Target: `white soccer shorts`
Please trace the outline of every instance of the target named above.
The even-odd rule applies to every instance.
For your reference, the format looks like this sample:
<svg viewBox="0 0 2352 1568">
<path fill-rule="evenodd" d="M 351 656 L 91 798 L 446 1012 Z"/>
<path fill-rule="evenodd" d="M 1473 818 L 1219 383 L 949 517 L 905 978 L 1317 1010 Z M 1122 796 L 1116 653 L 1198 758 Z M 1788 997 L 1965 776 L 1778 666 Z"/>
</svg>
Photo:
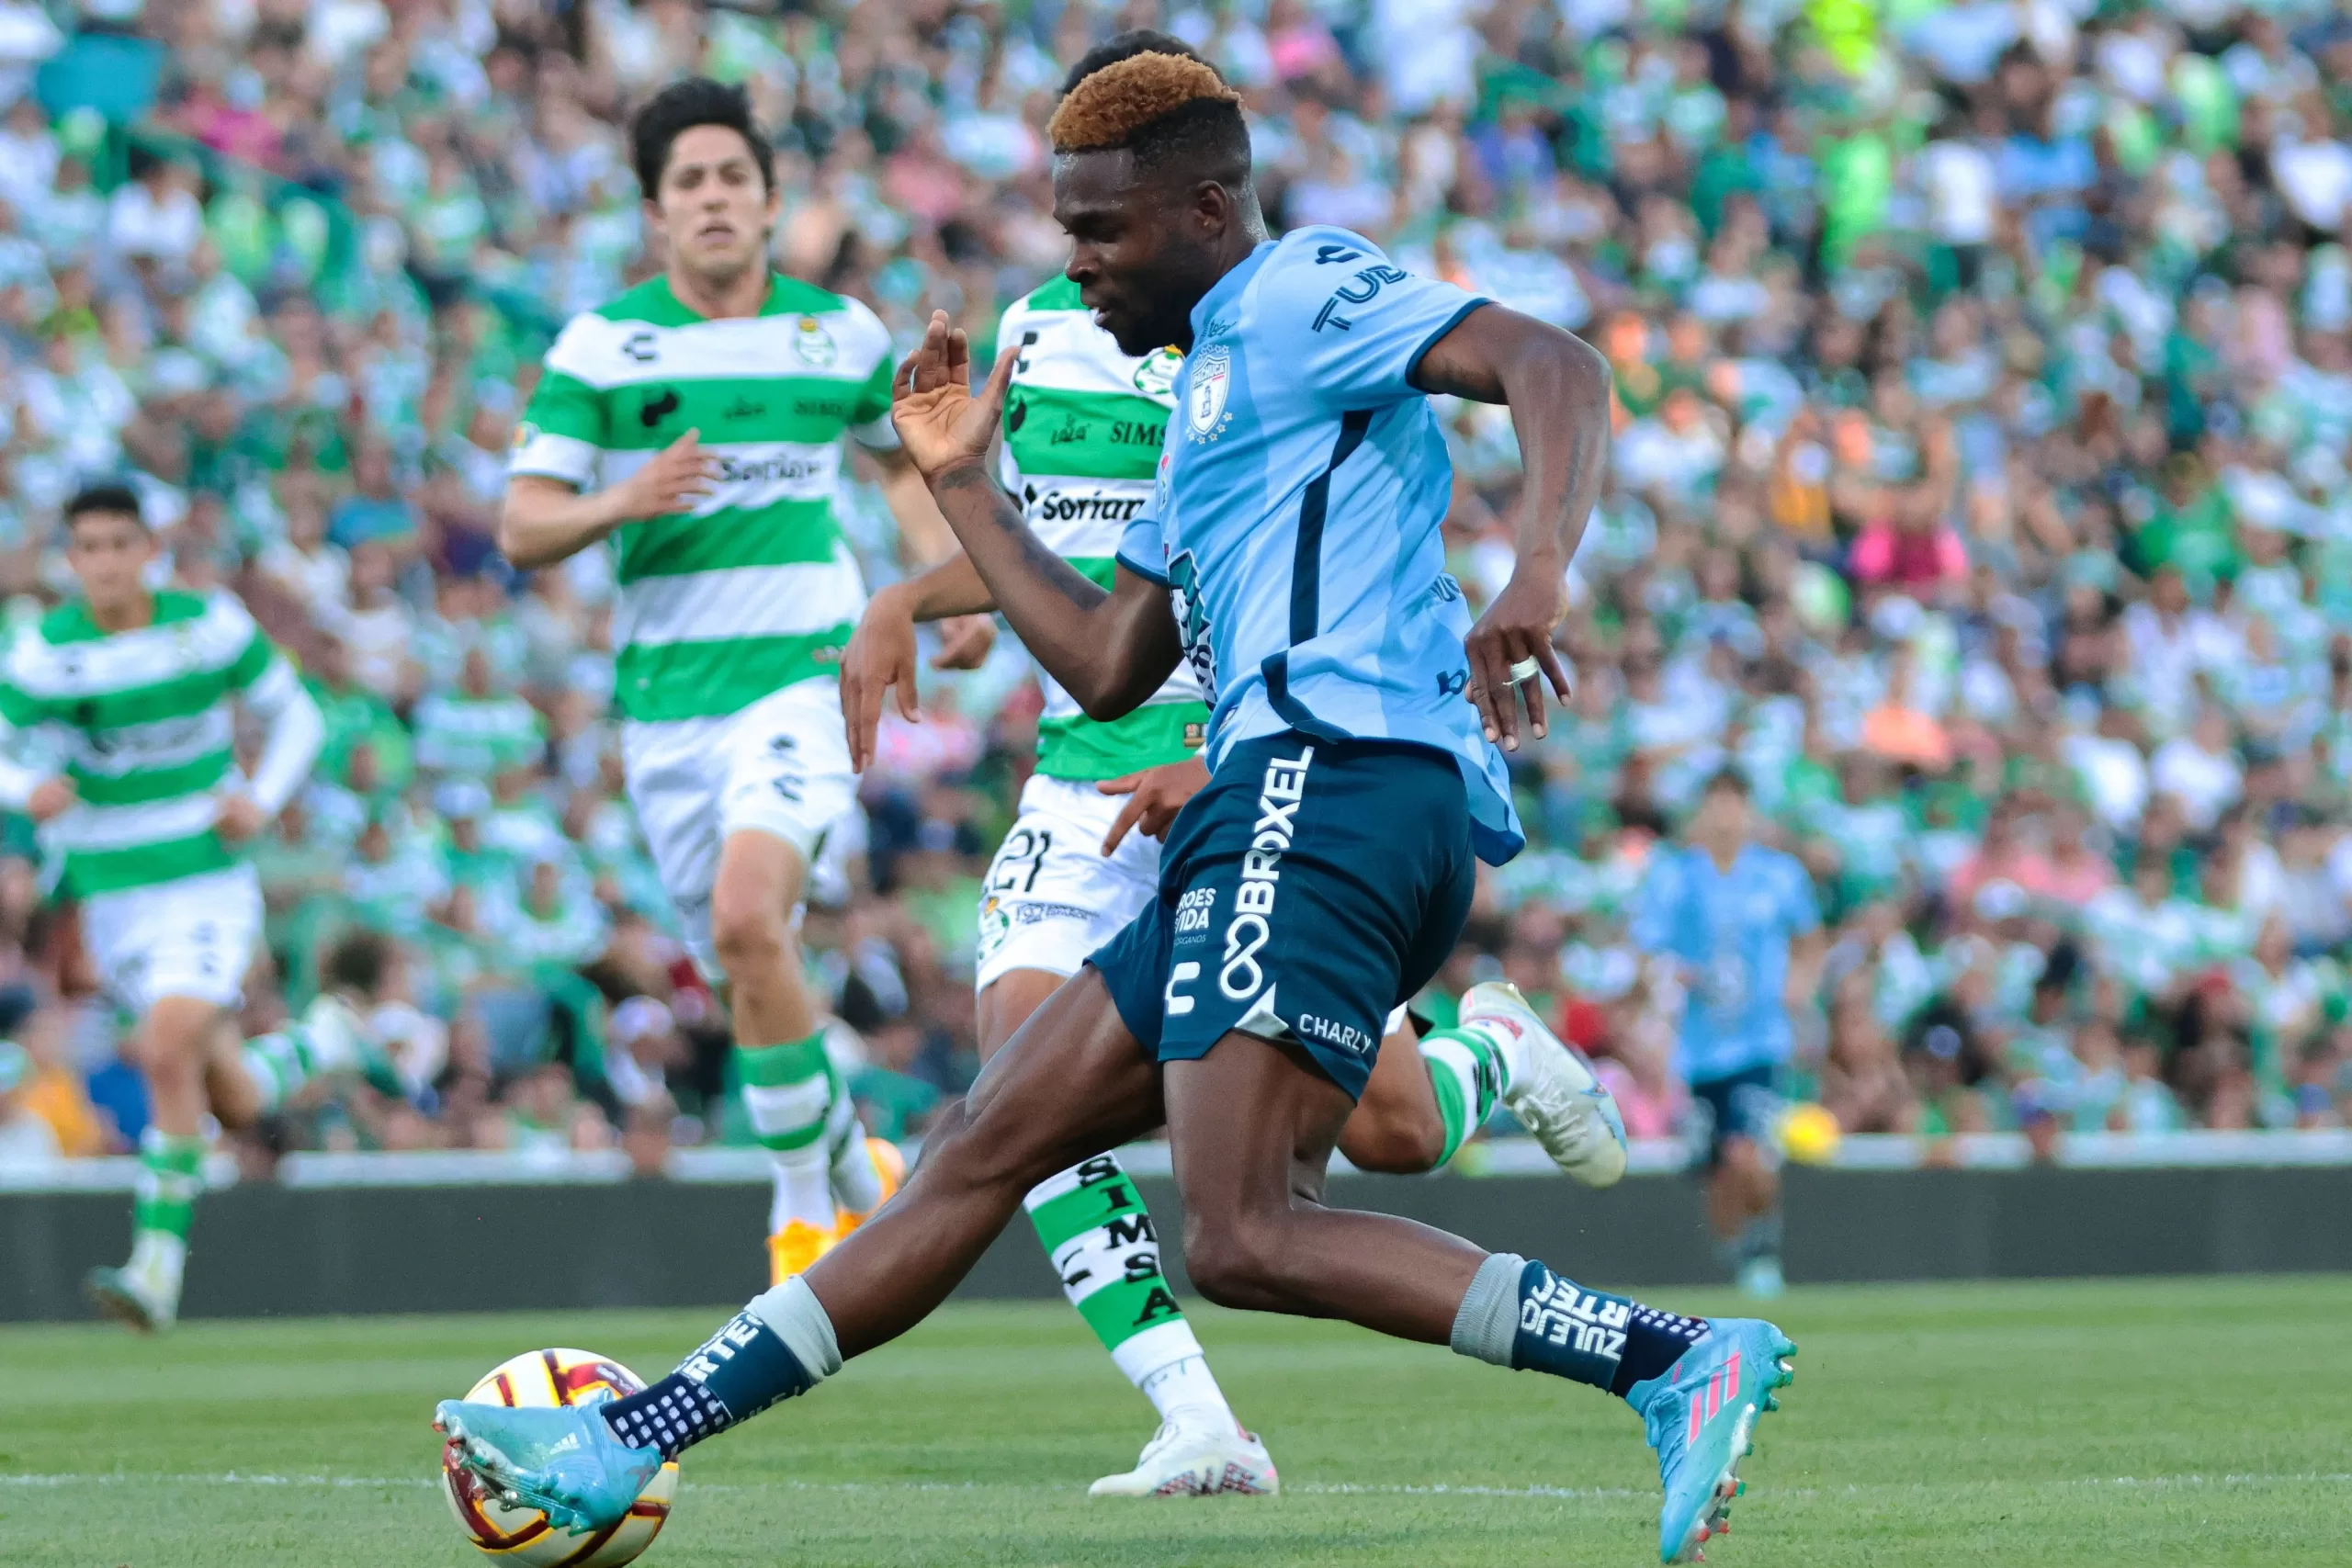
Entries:
<svg viewBox="0 0 2352 1568">
<path fill-rule="evenodd" d="M 1126 798 L 1101 795 L 1092 781 L 1066 780 L 1036 774 L 1023 787 L 1018 818 L 987 872 L 979 908 L 976 990 L 983 990 L 1011 970 L 1037 970 L 1068 977 L 1077 973 L 1090 953 L 1128 924 L 1157 894 L 1161 845 L 1133 828 L 1113 856 L 1103 857 L 1100 849 Z"/>
<path fill-rule="evenodd" d="M 162 998 L 188 996 L 227 1010 L 243 1005 L 243 983 L 260 941 L 264 910 L 257 875 L 250 865 L 243 864 L 168 882 L 93 895 L 79 905 L 86 952 L 107 992 L 119 1004 L 142 1018 Z"/>
<path fill-rule="evenodd" d="M 837 684 L 828 677 L 796 682 L 729 716 L 625 725 L 621 739 L 628 789 L 665 892 L 678 911 L 687 949 L 707 976 L 719 975 L 710 934 L 710 900 L 722 845 L 730 835 L 748 830 L 765 832 L 795 846 L 807 868 L 840 821 L 856 809 L 856 778 L 851 767 Z"/>
</svg>

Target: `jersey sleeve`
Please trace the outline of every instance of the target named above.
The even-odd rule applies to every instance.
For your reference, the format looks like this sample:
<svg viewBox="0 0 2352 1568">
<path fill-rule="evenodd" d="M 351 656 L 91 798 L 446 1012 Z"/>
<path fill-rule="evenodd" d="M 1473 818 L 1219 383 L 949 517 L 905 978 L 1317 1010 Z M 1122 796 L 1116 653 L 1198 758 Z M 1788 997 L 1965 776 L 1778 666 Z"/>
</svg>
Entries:
<svg viewBox="0 0 2352 1568">
<path fill-rule="evenodd" d="M 544 359 L 542 375 L 515 433 L 509 465 L 510 477 L 530 476 L 555 479 L 585 491 L 594 482 L 601 456 L 609 442 L 606 396 L 582 376 L 584 341 L 602 327 L 590 317 L 577 318 L 560 334 Z"/>
<path fill-rule="evenodd" d="M 1169 583 L 1164 537 L 1158 517 L 1147 507 L 1146 514 L 1129 522 L 1123 532 L 1115 558 L 1119 565 L 1163 587 Z"/>
<path fill-rule="evenodd" d="M 1449 283 L 1396 267 L 1374 244 L 1345 231 L 1318 227 L 1287 238 L 1269 262 L 1257 303 L 1258 328 L 1309 395 L 1338 410 L 1374 407 L 1417 394 L 1411 379 L 1426 352 L 1487 299 Z"/>
<path fill-rule="evenodd" d="M 1653 857 L 1633 897 L 1629 933 L 1638 951 L 1656 955 L 1671 955 L 1674 937 L 1672 907 L 1679 890 L 1679 869 L 1671 853 L 1661 849 Z"/>
<path fill-rule="evenodd" d="M 1821 920 L 1816 898 L 1811 877 L 1802 863 L 1793 857 L 1784 855 L 1782 864 L 1785 880 L 1785 905 L 1792 935 L 1804 935 L 1820 929 Z"/>
<path fill-rule="evenodd" d="M 889 416 L 896 364 L 888 330 L 871 310 L 859 301 L 849 300 L 849 313 L 863 336 L 867 336 L 875 347 L 876 363 L 854 402 L 848 427 L 850 436 L 868 450 L 893 451 L 901 444 Z"/>
</svg>

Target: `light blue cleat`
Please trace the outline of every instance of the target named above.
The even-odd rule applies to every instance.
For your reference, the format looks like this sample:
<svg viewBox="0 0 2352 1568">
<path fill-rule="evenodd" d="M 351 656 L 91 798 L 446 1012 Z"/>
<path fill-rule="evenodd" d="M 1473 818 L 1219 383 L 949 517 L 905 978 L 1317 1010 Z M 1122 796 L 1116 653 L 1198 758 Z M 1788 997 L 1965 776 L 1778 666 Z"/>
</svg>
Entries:
<svg viewBox="0 0 2352 1568">
<path fill-rule="evenodd" d="M 664 1461 L 657 1450 L 623 1444 L 595 1404 L 552 1408 L 526 1407 L 450 1400 L 438 1404 L 434 1424 L 463 1467 L 478 1475 L 508 1506 L 539 1508 L 556 1527 L 593 1533 L 620 1523 Z"/>
<path fill-rule="evenodd" d="M 1657 1454 L 1665 1495 L 1660 1517 L 1660 1562 L 1671 1563 L 1702 1560 L 1701 1545 L 1715 1535 L 1727 1533 L 1729 1505 L 1745 1488 L 1736 1477 L 1737 1464 L 1753 1447 L 1753 1428 L 1762 1414 L 1779 1408 L 1772 1391 L 1792 1382 L 1794 1344 L 1771 1323 L 1755 1319 L 1711 1319 L 1710 1331 L 1662 1374 L 1634 1386 L 1627 1400 L 1644 1418 L 1647 1439 Z"/>
</svg>

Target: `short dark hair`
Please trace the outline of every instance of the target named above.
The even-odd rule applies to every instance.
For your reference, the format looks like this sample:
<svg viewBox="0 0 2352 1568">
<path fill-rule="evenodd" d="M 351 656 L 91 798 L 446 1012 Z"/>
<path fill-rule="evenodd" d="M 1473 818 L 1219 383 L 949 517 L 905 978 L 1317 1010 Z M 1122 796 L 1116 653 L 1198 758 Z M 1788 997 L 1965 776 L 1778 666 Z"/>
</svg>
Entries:
<svg viewBox="0 0 2352 1568">
<path fill-rule="evenodd" d="M 1121 32 L 1087 51 L 1068 72 L 1058 92 L 1065 97 L 1091 74 L 1143 52 L 1161 53 L 1207 63 L 1188 43 L 1171 34 L 1150 28 L 1135 28 Z"/>
<path fill-rule="evenodd" d="M 741 86 L 724 85 L 706 77 L 690 77 L 670 84 L 645 103 L 633 118 L 630 128 L 633 164 L 644 197 L 653 199 L 676 139 L 689 130 L 707 125 L 733 130 L 744 138 L 762 175 L 763 190 L 775 189 L 775 148 L 756 123 L 747 92 Z"/>
<path fill-rule="evenodd" d="M 359 930 L 343 935 L 330 947 L 322 964 L 322 977 L 328 987 L 349 990 L 373 999 L 384 983 L 392 953 L 387 937 L 374 931 Z"/>
<path fill-rule="evenodd" d="M 1139 173 L 1150 174 L 1171 168 L 1239 190 L 1248 186 L 1250 176 L 1250 144 L 1238 94 L 1197 53 L 1138 46 L 1132 51 L 1080 76 L 1069 88 L 1048 125 L 1048 135 L 1056 153 L 1109 151 L 1130 152 Z"/>
<path fill-rule="evenodd" d="M 1728 764 L 1719 768 L 1707 778 L 1702 789 L 1702 796 L 1726 791 L 1737 795 L 1744 800 L 1752 798 L 1752 786 L 1745 773 L 1736 765 Z"/>
<path fill-rule="evenodd" d="M 145 526 L 145 518 L 138 494 L 128 485 L 117 481 L 88 486 L 74 494 L 64 505 L 63 518 L 69 527 L 83 516 L 92 514 L 127 514 Z"/>
</svg>

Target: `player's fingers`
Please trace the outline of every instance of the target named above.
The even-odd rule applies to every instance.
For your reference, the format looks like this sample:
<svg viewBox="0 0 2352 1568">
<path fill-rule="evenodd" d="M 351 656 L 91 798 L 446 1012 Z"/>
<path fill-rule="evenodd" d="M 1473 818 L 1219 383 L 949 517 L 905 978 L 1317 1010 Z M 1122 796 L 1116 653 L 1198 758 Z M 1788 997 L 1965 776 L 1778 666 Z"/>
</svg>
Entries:
<svg viewBox="0 0 2352 1568">
<path fill-rule="evenodd" d="M 1106 857 L 1114 853 L 1128 833 L 1145 815 L 1148 804 L 1146 796 L 1139 792 L 1129 795 L 1111 828 L 1102 847 L 1102 853 Z"/>
<path fill-rule="evenodd" d="M 952 328 L 946 335 L 946 385 L 961 387 L 968 390 L 970 384 L 970 359 L 968 336 L 961 328 Z"/>
<path fill-rule="evenodd" d="M 999 356 L 982 390 L 981 400 L 993 411 L 1002 408 L 1019 355 L 1018 348 L 1006 348 Z"/>
<path fill-rule="evenodd" d="M 1537 672 L 1523 680 L 1514 682 L 1514 688 L 1526 708 L 1530 729 L 1533 737 L 1540 739 L 1548 733 L 1543 677 L 1544 673 L 1539 658 Z M 1523 658 L 1514 661 L 1515 665 L 1526 662 Z"/>
<path fill-rule="evenodd" d="M 844 720 L 854 772 L 863 773 L 874 755 L 874 742 L 878 722 L 878 702 L 871 682 L 858 677 L 845 670 L 842 691 Z"/>
<path fill-rule="evenodd" d="M 893 378 L 892 389 L 893 401 L 901 400 L 912 395 L 914 378 L 922 351 L 920 346 L 902 359 Z"/>
<path fill-rule="evenodd" d="M 910 722 L 919 720 L 919 696 L 913 670 L 910 662 L 896 667 L 891 672 L 898 695 L 898 704 L 901 716 Z"/>
<path fill-rule="evenodd" d="M 1104 795 L 1133 795 L 1146 775 L 1142 771 L 1117 777 L 1098 782 L 1096 785 L 1099 793 Z"/>
<path fill-rule="evenodd" d="M 1516 711 L 1510 696 L 1508 662 L 1497 647 L 1495 631 L 1488 627 L 1474 628 L 1464 646 L 1471 665 L 1469 693 L 1479 712 L 1486 739 L 1511 750 L 1516 744 Z"/>
</svg>

